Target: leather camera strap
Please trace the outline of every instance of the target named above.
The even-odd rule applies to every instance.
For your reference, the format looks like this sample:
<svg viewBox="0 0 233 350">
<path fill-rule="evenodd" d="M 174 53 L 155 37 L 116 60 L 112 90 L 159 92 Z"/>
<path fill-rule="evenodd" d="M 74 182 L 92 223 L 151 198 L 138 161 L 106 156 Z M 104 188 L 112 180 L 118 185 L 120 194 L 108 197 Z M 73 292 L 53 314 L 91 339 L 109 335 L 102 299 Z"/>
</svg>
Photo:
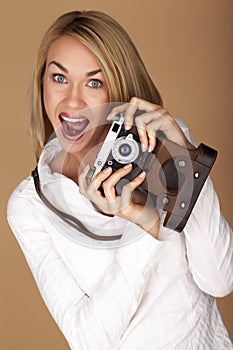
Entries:
<svg viewBox="0 0 233 350">
<path fill-rule="evenodd" d="M 53 205 L 46 197 L 41 190 L 38 168 L 37 167 L 32 171 L 31 175 L 33 178 L 36 191 L 43 203 L 58 216 L 66 223 L 74 228 L 80 232 L 93 239 L 103 241 L 112 241 L 121 239 L 122 235 L 104 236 L 95 234 L 86 228 L 86 226 L 78 219 L 60 210 Z"/>
</svg>

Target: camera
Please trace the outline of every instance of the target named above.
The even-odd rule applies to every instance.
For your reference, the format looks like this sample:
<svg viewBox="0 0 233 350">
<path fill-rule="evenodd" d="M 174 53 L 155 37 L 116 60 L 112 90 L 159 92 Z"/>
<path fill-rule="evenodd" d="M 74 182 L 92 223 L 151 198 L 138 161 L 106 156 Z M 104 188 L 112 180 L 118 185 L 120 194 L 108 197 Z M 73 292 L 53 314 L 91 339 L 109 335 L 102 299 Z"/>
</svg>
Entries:
<svg viewBox="0 0 233 350">
<path fill-rule="evenodd" d="M 134 125 L 130 131 L 126 131 L 123 126 L 124 120 L 124 116 L 122 112 L 120 115 L 116 115 L 105 140 L 99 152 L 93 165 L 94 169 L 90 169 L 87 178 L 91 180 L 102 170 L 107 167 L 111 165 L 113 172 L 127 164 L 132 164 L 135 169 L 140 160 L 142 156 L 142 152 L 139 137 L 135 126 Z"/>
<path fill-rule="evenodd" d="M 116 115 L 103 144 L 92 167 L 87 174 L 87 180 L 92 181 L 97 174 L 105 168 L 111 166 L 114 172 L 125 165 L 131 163 L 133 167 L 132 171 L 118 182 L 116 186 L 116 194 L 121 195 L 122 189 L 125 184 L 132 180 L 144 170 L 147 174 L 146 179 L 138 189 L 151 198 L 156 208 L 166 211 L 166 215 L 163 225 L 178 232 L 183 230 L 187 222 L 204 184 L 217 157 L 217 151 L 201 143 L 197 148 L 193 147 L 190 149 L 179 145 L 172 141 L 167 139 L 163 133 L 157 131 L 156 138 L 156 146 L 154 152 L 142 152 L 139 136 L 135 125 L 129 130 L 124 130 L 124 113 Z"/>
</svg>

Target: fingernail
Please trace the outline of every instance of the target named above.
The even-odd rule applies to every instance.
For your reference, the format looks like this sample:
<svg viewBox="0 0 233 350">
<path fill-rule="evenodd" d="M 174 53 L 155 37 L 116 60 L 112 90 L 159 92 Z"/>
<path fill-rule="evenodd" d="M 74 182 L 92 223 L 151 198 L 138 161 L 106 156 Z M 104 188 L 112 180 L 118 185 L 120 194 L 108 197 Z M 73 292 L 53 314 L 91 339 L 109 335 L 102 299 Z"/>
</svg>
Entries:
<svg viewBox="0 0 233 350">
<path fill-rule="evenodd" d="M 149 143 L 148 152 L 152 152 L 152 145 L 150 144 Z"/>
<path fill-rule="evenodd" d="M 141 172 L 138 176 L 138 178 L 142 178 L 145 177 L 146 174 L 144 170 L 143 172 Z"/>
<path fill-rule="evenodd" d="M 142 152 L 145 152 L 147 149 L 146 145 L 143 141 L 143 143 L 141 143 L 141 146 Z"/>
<path fill-rule="evenodd" d="M 111 167 L 108 167 L 104 169 L 103 172 L 104 173 L 109 173 L 111 169 Z"/>
<path fill-rule="evenodd" d="M 124 124 L 125 130 L 129 130 L 130 128 L 130 123 L 125 122 L 127 123 Z"/>
<path fill-rule="evenodd" d="M 128 164 L 124 166 L 124 169 L 128 169 L 132 167 L 132 164 Z"/>
</svg>

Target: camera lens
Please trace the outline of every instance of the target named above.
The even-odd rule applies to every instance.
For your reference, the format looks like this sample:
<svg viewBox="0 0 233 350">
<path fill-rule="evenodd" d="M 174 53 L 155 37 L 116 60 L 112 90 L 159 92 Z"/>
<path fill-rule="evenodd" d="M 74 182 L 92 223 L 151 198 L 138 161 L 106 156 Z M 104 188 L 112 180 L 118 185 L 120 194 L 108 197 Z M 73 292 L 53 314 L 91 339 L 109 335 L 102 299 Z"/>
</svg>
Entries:
<svg viewBox="0 0 233 350">
<path fill-rule="evenodd" d="M 137 158 L 139 154 L 139 148 L 137 143 L 133 138 L 133 136 L 134 135 L 130 134 L 126 136 L 128 137 L 123 136 L 117 139 L 114 144 L 112 148 L 112 155 L 115 160 L 121 164 L 126 164 L 134 162 Z"/>
<path fill-rule="evenodd" d="M 123 156 L 125 157 L 130 155 L 130 154 L 132 150 L 130 145 L 126 143 L 122 143 L 124 144 L 120 145 L 119 149 L 119 153 Z"/>
</svg>

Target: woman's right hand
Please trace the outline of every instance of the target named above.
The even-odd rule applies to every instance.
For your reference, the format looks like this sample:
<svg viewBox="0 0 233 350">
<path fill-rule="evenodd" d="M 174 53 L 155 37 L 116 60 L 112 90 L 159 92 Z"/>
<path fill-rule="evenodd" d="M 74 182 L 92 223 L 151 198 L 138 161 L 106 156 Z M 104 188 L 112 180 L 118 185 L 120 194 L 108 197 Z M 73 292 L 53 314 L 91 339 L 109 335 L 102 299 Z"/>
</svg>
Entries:
<svg viewBox="0 0 233 350">
<path fill-rule="evenodd" d="M 158 237 L 160 222 L 159 214 L 152 204 L 142 195 L 136 195 L 137 189 L 144 181 L 146 177 L 145 172 L 140 173 L 137 177 L 123 187 L 120 197 L 116 194 L 115 187 L 118 181 L 132 171 L 132 165 L 129 164 L 112 173 L 112 168 L 108 167 L 96 175 L 94 179 L 90 182 L 86 177 L 88 171 L 87 167 L 79 176 L 79 185 L 80 193 L 89 199 L 98 209 L 100 211 L 107 215 L 116 215 L 136 224 L 155 238 Z M 104 192 L 100 191 L 101 186 Z"/>
</svg>

